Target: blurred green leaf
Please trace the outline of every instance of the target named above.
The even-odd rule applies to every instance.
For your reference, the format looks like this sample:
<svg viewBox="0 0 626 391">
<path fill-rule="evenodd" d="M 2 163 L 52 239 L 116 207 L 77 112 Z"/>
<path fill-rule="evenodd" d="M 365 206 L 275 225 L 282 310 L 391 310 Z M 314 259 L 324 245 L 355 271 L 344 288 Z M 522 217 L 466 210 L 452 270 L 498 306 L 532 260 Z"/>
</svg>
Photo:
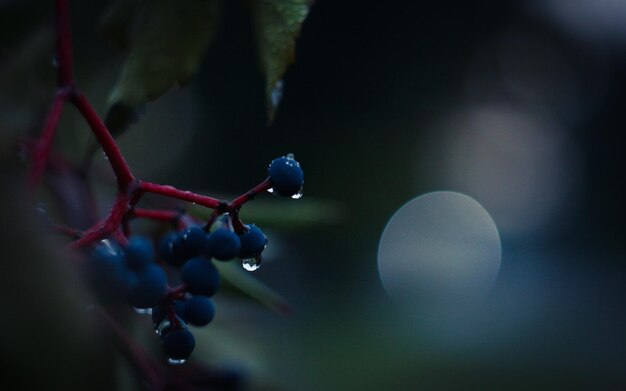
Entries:
<svg viewBox="0 0 626 391">
<path fill-rule="evenodd" d="M 239 266 L 237 262 L 214 262 L 219 270 L 223 282 L 227 283 L 226 288 L 231 288 L 265 305 L 274 311 L 283 315 L 287 315 L 291 313 L 292 309 L 289 303 L 281 296 L 265 284 L 253 277 Z"/>
<path fill-rule="evenodd" d="M 159 97 L 176 85 L 181 86 L 187 84 L 192 78 L 207 47 L 215 36 L 218 1 L 214 0 L 155 0 L 147 3 L 143 9 L 130 45 L 130 51 L 119 78 L 112 90 L 108 102 L 115 111 L 107 116 L 107 125 L 113 125 L 110 130 L 115 134 L 123 129 L 124 121 L 119 121 L 119 113 L 124 117 L 131 117 L 136 106 Z M 123 15 L 109 17 L 109 21 L 129 20 L 123 17 L 128 11 L 128 7 L 120 7 L 120 13 L 124 11 Z M 110 31 L 119 31 L 119 26 L 116 30 L 111 27 Z"/>
<path fill-rule="evenodd" d="M 274 109 L 272 98 L 272 93 L 289 65 L 294 61 L 295 47 L 295 40 L 299 33 L 301 25 L 308 13 L 308 0 L 252 0 L 252 12 L 257 42 L 260 65 L 266 77 L 266 102 L 270 121 L 273 117 Z"/>
</svg>

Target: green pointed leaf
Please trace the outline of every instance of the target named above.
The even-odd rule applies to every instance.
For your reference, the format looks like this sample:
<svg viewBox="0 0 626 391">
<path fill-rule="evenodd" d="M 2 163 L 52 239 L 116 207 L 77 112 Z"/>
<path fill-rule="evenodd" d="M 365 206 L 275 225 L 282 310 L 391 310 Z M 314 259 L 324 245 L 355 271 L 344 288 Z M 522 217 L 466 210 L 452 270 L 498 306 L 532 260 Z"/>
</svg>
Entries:
<svg viewBox="0 0 626 391">
<path fill-rule="evenodd" d="M 269 116 L 271 121 L 274 113 L 274 107 L 272 95 L 288 66 L 294 61 L 295 47 L 295 40 L 299 34 L 301 25 L 308 13 L 308 0 L 252 0 L 252 13 L 257 39 L 260 66 L 265 75 L 266 81 L 266 102 Z"/>
<path fill-rule="evenodd" d="M 143 9 L 130 45 L 129 54 L 118 80 L 112 90 L 108 101 L 118 114 L 108 122 L 119 127 L 115 122 L 126 117 L 133 118 L 132 112 L 137 105 L 156 99 L 173 87 L 187 84 L 195 73 L 204 53 L 215 35 L 218 0 L 154 0 L 147 3 Z M 123 20 L 126 13 L 114 20 Z M 111 131 L 117 133 L 114 125 Z"/>
</svg>

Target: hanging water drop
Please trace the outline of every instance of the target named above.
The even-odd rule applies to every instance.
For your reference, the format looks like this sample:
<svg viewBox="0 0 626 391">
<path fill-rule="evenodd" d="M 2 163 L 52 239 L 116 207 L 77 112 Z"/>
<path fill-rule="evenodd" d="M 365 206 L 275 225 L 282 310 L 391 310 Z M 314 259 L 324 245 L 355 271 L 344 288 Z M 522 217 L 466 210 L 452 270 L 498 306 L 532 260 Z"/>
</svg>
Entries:
<svg viewBox="0 0 626 391">
<path fill-rule="evenodd" d="M 155 334 L 159 335 L 163 334 L 164 331 L 172 326 L 177 327 L 187 328 L 187 326 L 185 322 L 177 315 L 176 314 L 174 324 L 169 320 L 167 316 L 163 319 L 155 329 Z"/>
<path fill-rule="evenodd" d="M 246 270 L 250 272 L 258 270 L 261 266 L 261 260 L 260 255 L 256 257 L 246 258 L 242 259 L 242 267 Z"/>
<path fill-rule="evenodd" d="M 291 196 L 292 199 L 299 199 L 303 197 L 303 188 L 299 188 L 301 189 L 296 193 Z"/>
<path fill-rule="evenodd" d="M 275 193 L 274 189 L 272 188 L 268 188 L 267 191 L 268 193 L 273 194 Z"/>
<path fill-rule="evenodd" d="M 177 366 L 180 365 L 184 364 L 187 361 L 184 359 L 180 359 L 168 358 L 167 360 L 168 364 Z"/>
<path fill-rule="evenodd" d="M 165 329 L 169 328 L 171 325 L 170 321 L 166 317 L 158 326 L 157 328 L 156 326 L 155 332 L 157 335 L 161 335 Z"/>
</svg>

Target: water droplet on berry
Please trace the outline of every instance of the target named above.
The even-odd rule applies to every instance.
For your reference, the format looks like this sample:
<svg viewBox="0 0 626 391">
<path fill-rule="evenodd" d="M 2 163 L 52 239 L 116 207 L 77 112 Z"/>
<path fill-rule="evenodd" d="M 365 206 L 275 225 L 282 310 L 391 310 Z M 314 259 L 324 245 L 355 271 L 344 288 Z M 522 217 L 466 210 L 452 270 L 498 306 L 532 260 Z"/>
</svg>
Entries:
<svg viewBox="0 0 626 391">
<path fill-rule="evenodd" d="M 289 153 L 285 156 L 287 159 L 294 160 L 295 160 L 295 157 L 293 153 Z"/>
<path fill-rule="evenodd" d="M 256 257 L 242 259 L 242 267 L 246 270 L 250 272 L 258 270 L 261 266 L 261 260 L 260 256 Z"/>
<path fill-rule="evenodd" d="M 268 188 L 267 191 L 268 193 L 273 194 L 275 193 L 274 189 L 272 188 Z"/>
<path fill-rule="evenodd" d="M 170 327 L 171 324 L 169 320 L 167 317 L 156 327 L 155 332 L 157 335 L 161 335 L 164 330 Z"/>
<path fill-rule="evenodd" d="M 181 365 L 185 363 L 187 361 L 184 359 L 180 359 L 168 358 L 167 361 L 168 364 L 173 365 Z"/>
<path fill-rule="evenodd" d="M 155 329 L 155 334 L 160 335 L 167 329 L 172 326 L 172 324 L 168 318 L 167 315 Z M 187 326 L 185 322 L 178 316 L 176 316 L 176 318 L 177 324 L 174 324 L 175 327 L 181 327 L 186 328 Z"/>
<path fill-rule="evenodd" d="M 151 315 L 152 313 L 152 308 L 141 308 L 133 307 L 133 309 L 137 314 L 142 315 Z"/>
<path fill-rule="evenodd" d="M 292 199 L 299 199 L 303 197 L 303 188 L 301 188 L 297 193 L 291 196 Z"/>
</svg>

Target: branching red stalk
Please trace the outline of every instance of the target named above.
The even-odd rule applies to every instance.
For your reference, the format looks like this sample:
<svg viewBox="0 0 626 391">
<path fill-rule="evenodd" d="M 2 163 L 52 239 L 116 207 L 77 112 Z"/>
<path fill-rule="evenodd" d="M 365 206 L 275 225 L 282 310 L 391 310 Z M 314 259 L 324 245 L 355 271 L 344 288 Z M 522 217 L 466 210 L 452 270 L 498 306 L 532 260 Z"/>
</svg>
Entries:
<svg viewBox="0 0 626 391">
<path fill-rule="evenodd" d="M 76 107 L 91 129 L 107 158 L 116 178 L 118 191 L 108 215 L 98 223 L 83 231 L 61 225 L 51 225 L 55 231 L 77 239 L 68 246 L 72 249 L 78 249 L 108 237 L 114 238 L 123 245 L 127 244 L 127 237 L 130 233 L 130 219 L 135 218 L 143 218 L 166 222 L 178 222 L 180 226 L 190 225 L 191 220 L 177 211 L 134 208 L 146 192 L 194 203 L 215 210 L 209 219 L 209 224 L 221 213 L 228 213 L 232 215 L 234 228 L 240 233 L 246 229 L 237 215 L 241 207 L 257 195 L 269 189 L 272 185 L 268 178 L 247 192 L 229 202 L 164 185 L 141 181 L 133 175 L 116 142 L 103 121 L 87 98 L 78 89 L 74 78 L 69 9 L 69 0 L 55 0 L 57 29 L 56 61 L 57 67 L 57 90 L 40 137 L 32 149 L 32 164 L 29 175 L 29 183 L 31 190 L 40 183 L 49 162 L 54 139 L 65 104 L 70 103 Z M 153 390 L 161 390 L 166 387 L 167 381 L 160 368 L 147 354 L 105 310 L 101 308 L 97 311 L 100 317 L 113 333 L 120 348 L 149 382 Z M 184 295 L 188 288 L 185 284 L 169 289 L 163 300 L 170 303 L 168 311 L 171 319 L 177 322 L 171 301 Z M 79 170 L 73 169 L 74 173 L 86 173 Z M 52 164 L 51 169 L 59 168 Z M 64 162 L 62 167 L 67 168 Z"/>
</svg>

